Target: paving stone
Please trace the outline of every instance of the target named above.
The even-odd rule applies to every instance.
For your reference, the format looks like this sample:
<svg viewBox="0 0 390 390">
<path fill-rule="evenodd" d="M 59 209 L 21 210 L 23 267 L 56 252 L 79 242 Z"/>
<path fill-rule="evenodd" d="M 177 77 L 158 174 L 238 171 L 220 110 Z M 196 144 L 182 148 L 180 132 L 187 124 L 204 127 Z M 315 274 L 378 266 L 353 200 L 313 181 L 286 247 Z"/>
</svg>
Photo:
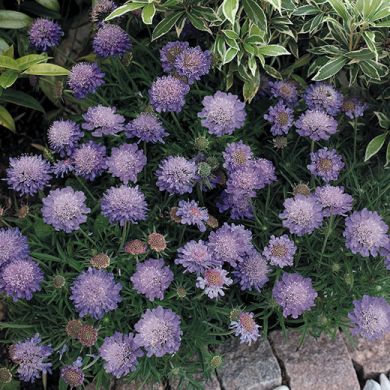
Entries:
<svg viewBox="0 0 390 390">
<path fill-rule="evenodd" d="M 221 388 L 218 379 L 214 373 L 208 380 L 204 381 L 204 379 L 201 375 L 197 375 L 193 378 L 203 384 L 203 389 L 206 390 L 221 390 Z M 188 384 L 184 381 L 179 382 L 179 379 L 171 379 L 170 378 L 169 383 L 171 390 L 185 390 L 189 388 Z"/>
<path fill-rule="evenodd" d="M 283 363 L 287 375 L 289 379 L 290 390 L 359 390 L 360 388 L 357 376 L 342 336 L 338 333 L 336 339 L 332 340 L 324 335 L 317 339 L 307 336 L 304 345 L 298 349 L 301 335 L 296 332 L 289 332 L 287 340 L 280 331 L 275 331 L 270 334 L 270 338 L 275 352 L 277 356 Z"/>
<path fill-rule="evenodd" d="M 135 382 L 127 383 L 123 381 L 117 381 L 115 386 L 115 390 L 164 390 L 166 387 L 162 384 L 157 383 L 153 384 L 144 384 L 141 382 Z"/>
<path fill-rule="evenodd" d="M 218 352 L 223 356 L 223 363 L 222 367 L 217 369 L 217 374 L 224 390 L 271 390 L 282 383 L 281 372 L 280 368 L 267 339 L 262 339 L 250 346 L 246 344 L 239 344 L 238 338 L 234 338 L 231 342 L 221 346 Z"/>
<path fill-rule="evenodd" d="M 374 377 L 381 373 L 388 373 L 390 370 L 390 360 L 389 356 L 390 346 L 390 332 L 387 336 L 380 340 L 374 341 L 369 341 L 362 338 L 356 338 L 356 346 L 352 346 L 346 339 L 346 343 L 352 359 L 363 372 L 363 376 L 366 378 Z"/>
</svg>

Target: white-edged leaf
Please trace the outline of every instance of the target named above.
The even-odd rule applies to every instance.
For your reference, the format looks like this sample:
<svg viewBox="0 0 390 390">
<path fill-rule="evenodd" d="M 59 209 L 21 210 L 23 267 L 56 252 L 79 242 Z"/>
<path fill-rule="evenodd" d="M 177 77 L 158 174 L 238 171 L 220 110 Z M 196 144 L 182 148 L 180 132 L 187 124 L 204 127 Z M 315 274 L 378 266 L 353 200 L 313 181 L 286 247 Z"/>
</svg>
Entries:
<svg viewBox="0 0 390 390">
<path fill-rule="evenodd" d="M 155 40 L 162 36 L 170 31 L 178 20 L 183 16 L 184 12 L 185 11 L 181 11 L 181 12 L 171 14 L 160 21 L 154 29 L 152 35 L 152 40 Z"/>
<path fill-rule="evenodd" d="M 387 146 L 386 155 L 386 164 L 384 165 L 389 166 L 390 164 L 390 141 Z"/>
<path fill-rule="evenodd" d="M 286 55 L 290 55 L 290 52 L 283 47 L 284 46 L 276 45 L 269 45 L 265 46 L 262 46 L 257 48 L 257 52 L 262 55 L 267 56 L 276 57 L 274 56 Z"/>
<path fill-rule="evenodd" d="M 341 0 L 328 0 L 328 2 L 339 16 L 346 22 L 348 22 L 351 18 L 351 16 L 348 11 L 345 5 L 345 1 Z"/>
<path fill-rule="evenodd" d="M 148 4 L 143 8 L 141 16 L 144 23 L 144 24 L 151 25 L 156 12 L 156 11 L 155 5 L 152 3 L 149 4 Z"/>
<path fill-rule="evenodd" d="M 142 3 L 135 2 L 131 3 L 125 4 L 117 8 L 109 15 L 105 18 L 105 22 L 116 18 L 126 14 L 133 11 L 141 8 L 145 6 L 145 3 Z"/>
<path fill-rule="evenodd" d="M 234 24 L 236 15 L 239 7 L 239 0 L 224 0 L 222 4 L 222 8 L 223 14 L 230 22 L 232 24 Z"/>
<path fill-rule="evenodd" d="M 226 64 L 232 61 L 236 56 L 239 51 L 240 50 L 234 49 L 236 48 L 229 47 L 226 51 L 223 58 L 223 64 Z"/>
<path fill-rule="evenodd" d="M 245 12 L 248 16 L 251 21 L 263 31 L 267 31 L 267 20 L 265 15 L 264 12 L 256 0 L 242 0 Z"/>
<path fill-rule="evenodd" d="M 376 154 L 378 153 L 384 144 L 387 134 L 385 133 L 380 135 L 379 135 L 372 139 L 367 146 L 365 153 L 365 157 L 364 159 L 365 163 L 367 161 Z"/>
<path fill-rule="evenodd" d="M 316 74 L 313 78 L 313 80 L 318 81 L 324 80 L 329 78 L 333 76 L 339 72 L 347 62 L 347 58 L 340 57 L 327 62 L 326 64 L 319 68 L 318 72 Z"/>
<path fill-rule="evenodd" d="M 282 0 L 265 0 L 270 4 L 276 9 L 280 12 L 281 12 L 282 2 Z"/>
</svg>

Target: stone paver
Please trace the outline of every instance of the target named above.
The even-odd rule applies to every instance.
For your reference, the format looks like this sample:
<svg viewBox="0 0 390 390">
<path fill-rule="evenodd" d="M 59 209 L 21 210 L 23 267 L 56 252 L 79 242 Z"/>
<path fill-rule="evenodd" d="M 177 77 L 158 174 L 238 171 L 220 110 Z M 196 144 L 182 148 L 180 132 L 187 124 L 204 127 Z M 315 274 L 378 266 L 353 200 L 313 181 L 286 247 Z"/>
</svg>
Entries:
<svg viewBox="0 0 390 390">
<path fill-rule="evenodd" d="M 362 368 L 364 377 L 367 378 L 373 377 L 381 373 L 388 373 L 390 370 L 390 332 L 387 336 L 380 340 L 376 341 L 370 341 L 360 338 L 356 339 L 358 345 L 354 346 L 350 345 L 346 339 L 346 343 L 352 359 L 356 363 L 359 368 Z"/>
<path fill-rule="evenodd" d="M 215 374 L 214 374 L 206 381 L 203 380 L 205 379 L 201 376 L 203 375 L 198 375 L 193 378 L 201 383 L 203 382 L 203 389 L 206 390 L 221 390 L 221 388 L 218 380 Z M 184 390 L 188 389 L 188 383 L 183 382 L 185 381 L 180 382 L 180 381 L 175 379 L 171 379 L 170 378 L 169 383 L 171 390 Z"/>
<path fill-rule="evenodd" d="M 166 387 L 162 384 L 157 383 L 155 384 L 144 384 L 141 382 L 135 382 L 127 383 L 123 381 L 117 381 L 115 385 L 115 390 L 164 390 Z"/>
<path fill-rule="evenodd" d="M 289 386 L 291 390 L 360 390 L 360 385 L 346 346 L 341 335 L 337 333 L 337 338 L 333 341 L 324 335 L 317 339 L 307 336 L 304 345 L 298 350 L 301 335 L 296 332 L 289 332 L 287 340 L 280 331 L 275 331 L 270 334 L 270 338 L 272 342 L 274 351 L 279 359 L 283 362 L 286 373 L 289 379 Z"/>
<path fill-rule="evenodd" d="M 217 374 L 224 390 L 271 390 L 282 383 L 281 370 L 269 344 L 268 340 L 262 339 L 250 346 L 246 344 L 240 344 L 237 338 L 228 343 L 220 347 L 219 352 L 223 357 L 223 366 L 217 369 Z"/>
</svg>

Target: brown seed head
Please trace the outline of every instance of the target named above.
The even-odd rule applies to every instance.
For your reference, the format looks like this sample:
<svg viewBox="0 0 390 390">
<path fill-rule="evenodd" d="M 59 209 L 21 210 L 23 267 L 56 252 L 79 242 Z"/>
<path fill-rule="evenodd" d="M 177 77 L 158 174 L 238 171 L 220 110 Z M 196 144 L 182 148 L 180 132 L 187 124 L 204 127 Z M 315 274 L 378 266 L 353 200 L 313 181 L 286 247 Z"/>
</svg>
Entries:
<svg viewBox="0 0 390 390">
<path fill-rule="evenodd" d="M 156 252 L 162 252 L 166 249 L 167 245 L 165 238 L 162 234 L 156 232 L 154 233 L 149 234 L 147 241 L 150 247 L 150 248 Z"/>
<path fill-rule="evenodd" d="M 136 239 L 137 240 L 133 240 L 126 243 L 124 248 L 125 252 L 130 254 L 133 255 L 138 255 L 143 254 L 146 252 L 147 248 L 146 244 L 140 240 Z"/>
<path fill-rule="evenodd" d="M 95 268 L 99 269 L 103 269 L 107 268 L 110 264 L 110 258 L 107 254 L 101 253 L 99 253 L 91 258 L 90 260 L 90 264 Z"/>
</svg>

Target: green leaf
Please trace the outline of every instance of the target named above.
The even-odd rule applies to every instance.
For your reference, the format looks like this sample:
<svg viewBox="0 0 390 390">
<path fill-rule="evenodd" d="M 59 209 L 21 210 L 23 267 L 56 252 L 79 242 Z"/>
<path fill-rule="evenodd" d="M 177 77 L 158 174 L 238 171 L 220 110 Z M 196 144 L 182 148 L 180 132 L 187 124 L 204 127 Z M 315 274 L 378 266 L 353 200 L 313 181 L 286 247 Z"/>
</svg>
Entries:
<svg viewBox="0 0 390 390">
<path fill-rule="evenodd" d="M 39 102 L 33 97 L 29 94 L 19 91 L 12 89 L 8 89 L 2 92 L 4 93 L 0 96 L 0 100 L 5 102 L 14 104 L 29 108 L 40 112 L 45 113 L 45 111 Z"/>
<path fill-rule="evenodd" d="M 363 37 L 366 44 L 369 50 L 375 54 L 375 60 L 378 61 L 378 53 L 376 44 L 375 39 L 375 32 L 373 31 L 366 31 L 363 33 Z"/>
<path fill-rule="evenodd" d="M 301 16 L 316 15 L 321 11 L 320 9 L 314 6 L 310 5 L 303 5 L 305 6 L 298 7 L 293 13 L 293 15 L 297 16 Z"/>
<path fill-rule="evenodd" d="M 254 98 L 258 91 L 260 84 L 260 78 L 258 77 L 254 77 L 250 80 L 245 82 L 243 88 L 243 94 L 245 101 L 249 102 Z"/>
<path fill-rule="evenodd" d="M 146 3 L 142 3 L 134 2 L 133 3 L 129 3 L 121 6 L 117 8 L 109 15 L 105 18 L 105 22 L 116 18 L 133 11 L 144 7 Z"/>
<path fill-rule="evenodd" d="M 0 55 L 5 49 L 6 51 L 9 47 L 8 43 L 2 38 L 0 38 Z"/>
<path fill-rule="evenodd" d="M 14 120 L 11 115 L 5 107 L 1 106 L 0 107 L 0 124 L 13 132 L 17 131 L 16 130 L 15 124 Z"/>
<path fill-rule="evenodd" d="M 265 56 L 269 56 L 273 57 L 283 55 L 288 55 L 291 53 L 282 46 L 278 45 L 268 45 L 266 46 L 258 47 L 257 50 L 258 53 Z"/>
<path fill-rule="evenodd" d="M 51 226 L 47 224 L 46 224 L 42 221 L 39 220 L 35 222 L 33 226 L 35 235 L 36 235 L 38 239 L 40 239 L 44 240 L 50 237 L 53 232 L 53 230 Z"/>
<path fill-rule="evenodd" d="M 386 130 L 390 129 L 390 118 L 385 114 L 381 112 L 375 111 L 374 113 L 376 116 L 378 120 L 380 127 Z"/>
<path fill-rule="evenodd" d="M 182 12 L 174 13 L 166 17 L 160 22 L 157 25 L 153 31 L 152 36 L 152 40 L 155 40 L 162 36 L 170 31 L 177 21 L 182 17 L 185 12 L 181 11 Z"/>
<path fill-rule="evenodd" d="M 376 154 L 377 154 L 384 144 L 387 134 L 385 133 L 380 135 L 379 135 L 372 139 L 367 146 L 365 153 L 365 157 L 364 159 L 365 163 L 367 161 Z"/>
<path fill-rule="evenodd" d="M 60 66 L 53 64 L 43 63 L 45 64 L 35 64 L 30 67 L 23 72 L 25 74 L 33 75 L 48 76 L 66 76 L 69 74 L 69 70 L 66 69 Z"/>
<path fill-rule="evenodd" d="M 385 166 L 389 166 L 390 164 L 390 141 L 387 146 L 386 155 L 386 162 Z"/>
<path fill-rule="evenodd" d="M 339 16 L 346 22 L 350 21 L 351 17 L 345 5 L 345 0 L 328 0 L 328 2 Z"/>
<path fill-rule="evenodd" d="M 283 79 L 282 75 L 274 68 L 272 66 L 268 65 L 264 65 L 263 67 L 266 73 L 273 77 L 277 79 Z"/>
<path fill-rule="evenodd" d="M 0 28 L 9 29 L 19 29 L 28 27 L 32 22 L 32 18 L 23 13 L 15 11 L 4 10 L 0 10 Z"/>
<path fill-rule="evenodd" d="M 368 61 L 363 61 L 359 63 L 359 65 L 364 74 L 369 77 L 374 79 L 379 80 L 381 79 L 377 66 L 374 64 L 377 64 L 373 61 L 367 60 Z"/>
<path fill-rule="evenodd" d="M 324 80 L 329 78 L 333 76 L 339 72 L 347 62 L 347 58 L 339 57 L 328 62 L 320 68 L 316 74 L 313 78 L 313 80 L 318 81 Z"/>
<path fill-rule="evenodd" d="M 376 23 L 375 26 L 375 27 L 379 28 L 377 27 L 382 28 L 390 28 L 390 20 L 386 20 L 386 21 Z"/>
<path fill-rule="evenodd" d="M 47 55 L 41 54 L 30 54 L 16 59 L 16 63 L 17 63 L 20 70 L 22 71 L 37 63 L 45 62 L 50 59 Z"/>
<path fill-rule="evenodd" d="M 59 12 L 60 10 L 60 6 L 58 0 L 36 0 L 36 2 L 44 7 L 53 11 Z"/>
<path fill-rule="evenodd" d="M 0 68 L 12 69 L 13 70 L 19 71 L 19 67 L 17 61 L 10 57 L 3 55 L 1 55 L 0 58 Z"/>
<path fill-rule="evenodd" d="M 239 0 L 224 0 L 222 4 L 222 10 L 223 14 L 230 22 L 233 26 L 235 22 L 235 18 L 239 7 Z"/>
<path fill-rule="evenodd" d="M 195 28 L 199 30 L 208 32 L 208 33 L 212 34 L 211 30 L 210 29 L 206 23 L 205 19 L 194 15 L 193 13 L 189 12 L 187 14 L 188 19 Z"/>
<path fill-rule="evenodd" d="M 0 77 L 0 86 L 3 88 L 8 88 L 13 85 L 16 80 L 17 80 L 19 73 L 18 71 L 12 70 L 7 70 L 1 74 Z"/>
<path fill-rule="evenodd" d="M 229 47 L 225 53 L 225 54 L 222 61 L 224 65 L 225 64 L 231 62 L 236 56 L 239 51 L 240 50 L 234 49 L 236 48 Z"/>
<path fill-rule="evenodd" d="M 267 30 L 267 20 L 263 10 L 262 9 L 258 3 L 254 0 L 243 0 L 243 3 L 244 9 L 250 20 L 261 29 L 265 31 Z"/>
<path fill-rule="evenodd" d="M 144 24 L 151 25 L 153 21 L 156 11 L 155 5 L 152 3 L 150 4 L 148 4 L 143 8 L 141 16 L 144 23 Z"/>
<path fill-rule="evenodd" d="M 234 40 L 238 40 L 240 38 L 238 34 L 235 31 L 231 30 L 222 30 L 223 34 L 228 38 Z"/>
<path fill-rule="evenodd" d="M 270 4 L 276 9 L 280 12 L 281 12 L 282 2 L 281 0 L 265 0 Z"/>
</svg>

